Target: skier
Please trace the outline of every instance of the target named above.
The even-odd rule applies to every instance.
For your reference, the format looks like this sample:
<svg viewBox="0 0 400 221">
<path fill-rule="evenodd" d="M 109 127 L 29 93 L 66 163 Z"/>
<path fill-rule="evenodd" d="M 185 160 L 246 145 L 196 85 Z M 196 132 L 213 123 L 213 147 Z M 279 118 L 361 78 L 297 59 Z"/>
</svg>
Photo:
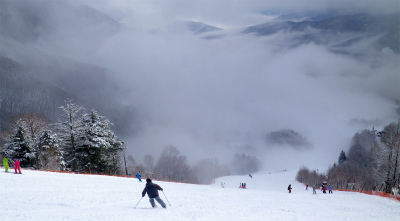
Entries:
<svg viewBox="0 0 400 221">
<path fill-rule="evenodd" d="M 289 193 L 291 193 L 291 188 L 292 190 L 291 184 L 289 184 L 288 189 Z"/>
<path fill-rule="evenodd" d="M 5 168 L 5 172 L 8 172 L 9 167 L 8 163 L 8 159 L 6 156 L 3 160 L 3 165 Z"/>
<path fill-rule="evenodd" d="M 18 170 L 20 175 L 21 173 L 22 175 L 20 167 L 20 163 L 19 160 L 15 159 L 14 160 L 15 174 L 17 174 L 17 170 Z"/>
<path fill-rule="evenodd" d="M 317 186 L 313 185 L 313 194 L 317 194 L 316 191 L 316 187 Z"/>
<path fill-rule="evenodd" d="M 140 171 L 139 171 L 136 176 L 140 182 L 142 182 L 141 177 Z"/>
<path fill-rule="evenodd" d="M 166 208 L 166 204 L 163 201 L 159 196 L 158 191 L 159 190 L 163 191 L 163 189 L 158 185 L 151 182 L 153 181 L 149 178 L 147 178 L 146 181 L 146 186 L 143 191 L 142 193 L 142 197 L 144 197 L 146 193 L 147 192 L 151 205 L 153 208 L 157 208 L 156 207 L 154 200 L 154 199 L 164 208 Z"/>
<path fill-rule="evenodd" d="M 322 185 L 322 191 L 325 195 L 326 193 L 326 189 L 324 185 Z"/>
<path fill-rule="evenodd" d="M 308 185 L 306 185 L 306 190 L 308 190 Z"/>
<path fill-rule="evenodd" d="M 333 195 L 332 189 L 331 185 L 328 186 L 329 194 L 331 194 L 332 193 Z"/>
</svg>

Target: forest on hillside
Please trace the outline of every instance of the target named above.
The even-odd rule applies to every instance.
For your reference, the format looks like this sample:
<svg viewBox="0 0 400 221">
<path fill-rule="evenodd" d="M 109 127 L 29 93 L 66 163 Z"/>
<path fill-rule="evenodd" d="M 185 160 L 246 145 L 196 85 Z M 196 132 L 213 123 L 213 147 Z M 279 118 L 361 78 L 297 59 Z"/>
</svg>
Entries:
<svg viewBox="0 0 400 221">
<path fill-rule="evenodd" d="M 346 153 L 343 149 L 340 153 L 337 162 L 330 166 L 326 173 L 321 173 L 315 170 L 311 170 L 306 167 L 301 167 L 297 174 L 296 180 L 310 186 L 316 185 L 318 188 L 325 181 L 334 188 L 339 189 L 364 190 L 370 190 L 392 192 L 392 188 L 398 188 L 400 184 L 400 122 L 386 125 L 382 131 L 370 130 L 365 130 L 354 135 L 352 139 L 351 145 Z"/>
</svg>

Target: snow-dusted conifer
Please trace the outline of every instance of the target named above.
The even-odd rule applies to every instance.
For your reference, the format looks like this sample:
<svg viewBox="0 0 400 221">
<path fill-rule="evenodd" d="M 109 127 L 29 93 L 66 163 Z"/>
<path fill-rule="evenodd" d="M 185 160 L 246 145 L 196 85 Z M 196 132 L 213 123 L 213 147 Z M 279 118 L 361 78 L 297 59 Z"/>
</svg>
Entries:
<svg viewBox="0 0 400 221">
<path fill-rule="evenodd" d="M 63 170 L 65 165 L 64 164 L 62 153 L 59 147 L 60 140 L 58 139 L 57 135 L 53 133 L 49 130 L 44 130 L 37 141 L 37 168 L 42 169 Z"/>
<path fill-rule="evenodd" d="M 86 171 L 93 172 L 100 172 L 102 173 L 120 170 L 120 152 L 124 149 L 123 144 L 111 130 L 112 123 L 103 116 L 100 116 L 96 111 L 92 109 L 90 114 L 86 114 L 82 117 L 83 129 L 80 139 L 82 142 L 78 149 L 78 154 L 81 159 L 81 165 Z"/>
<path fill-rule="evenodd" d="M 36 156 L 36 153 L 33 147 L 33 143 L 29 141 L 31 140 L 29 137 L 26 133 L 26 126 L 24 121 L 19 121 L 16 125 L 15 130 L 15 134 L 11 136 L 10 142 L 5 144 L 5 146 L 4 155 L 13 160 L 16 159 L 20 161 L 21 167 L 33 167 Z"/>
</svg>

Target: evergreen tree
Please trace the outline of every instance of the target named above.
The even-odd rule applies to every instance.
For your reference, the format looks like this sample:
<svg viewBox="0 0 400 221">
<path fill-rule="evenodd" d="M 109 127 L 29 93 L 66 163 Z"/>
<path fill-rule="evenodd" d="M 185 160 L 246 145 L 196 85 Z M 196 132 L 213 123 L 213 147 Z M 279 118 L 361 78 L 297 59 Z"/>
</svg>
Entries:
<svg viewBox="0 0 400 221">
<path fill-rule="evenodd" d="M 104 116 L 101 116 L 93 109 L 90 114 L 87 114 L 82 117 L 83 128 L 80 140 L 80 145 L 78 148 L 78 156 L 80 160 L 82 168 L 91 172 L 100 172 L 113 171 L 115 172 L 120 169 L 120 152 L 124 149 L 123 144 L 115 135 L 110 128 L 112 124 L 107 119 L 103 120 Z"/>
<path fill-rule="evenodd" d="M 33 145 L 30 141 L 29 137 L 26 134 L 26 127 L 23 121 L 21 121 L 17 123 L 15 130 L 16 134 L 11 137 L 11 141 L 10 142 L 5 144 L 5 148 L 4 153 L 5 156 L 11 159 L 16 159 L 20 161 L 21 168 L 22 167 L 33 167 L 36 156 L 36 152 L 34 150 Z"/>
<path fill-rule="evenodd" d="M 63 170 L 65 166 L 63 159 L 62 153 L 59 147 L 60 140 L 57 137 L 57 135 L 48 130 L 44 130 L 46 131 L 43 131 L 37 142 L 37 168 L 42 169 Z"/>
<path fill-rule="evenodd" d="M 345 152 L 342 150 L 340 153 L 338 160 L 338 162 L 339 164 L 344 163 L 347 159 Z"/>
</svg>

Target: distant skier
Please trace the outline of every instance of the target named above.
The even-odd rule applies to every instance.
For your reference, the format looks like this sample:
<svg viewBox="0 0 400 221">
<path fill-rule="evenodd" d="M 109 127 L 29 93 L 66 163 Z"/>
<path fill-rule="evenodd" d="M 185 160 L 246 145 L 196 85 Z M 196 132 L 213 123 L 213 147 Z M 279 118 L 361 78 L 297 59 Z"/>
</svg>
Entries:
<svg viewBox="0 0 400 221">
<path fill-rule="evenodd" d="M 8 163 L 8 159 L 6 156 L 3 160 L 3 165 L 5 168 L 5 172 L 8 172 L 9 167 Z"/>
<path fill-rule="evenodd" d="M 144 197 L 146 193 L 147 192 L 151 205 L 154 209 L 156 206 L 154 200 L 154 199 L 164 208 L 166 208 L 166 204 L 163 201 L 159 196 L 158 191 L 159 190 L 163 191 L 163 189 L 158 185 L 151 182 L 153 181 L 149 178 L 147 178 L 146 181 L 146 186 L 143 191 L 142 193 L 142 197 Z"/>
<path fill-rule="evenodd" d="M 136 176 L 140 182 L 142 182 L 141 177 L 140 171 L 139 171 Z"/>
<path fill-rule="evenodd" d="M 326 193 L 326 189 L 324 185 L 322 185 L 322 191 L 325 195 Z"/>
<path fill-rule="evenodd" d="M 331 185 L 328 186 L 329 194 L 331 194 L 332 193 L 333 195 L 332 189 Z"/>
<path fill-rule="evenodd" d="M 249 174 L 250 178 L 252 178 L 252 176 L 253 175 Z"/>
<path fill-rule="evenodd" d="M 288 189 L 289 193 L 291 193 L 291 188 L 292 190 L 291 184 L 289 184 Z"/>
<path fill-rule="evenodd" d="M 306 190 L 308 190 L 308 185 L 306 185 Z"/>
<path fill-rule="evenodd" d="M 20 165 L 20 161 L 16 159 L 14 161 L 15 163 L 14 164 L 15 174 L 17 174 L 17 169 L 19 172 L 19 174 L 23 174 L 21 172 Z"/>
<path fill-rule="evenodd" d="M 316 187 L 317 186 L 313 185 L 313 194 L 317 194 L 316 191 Z"/>
</svg>

